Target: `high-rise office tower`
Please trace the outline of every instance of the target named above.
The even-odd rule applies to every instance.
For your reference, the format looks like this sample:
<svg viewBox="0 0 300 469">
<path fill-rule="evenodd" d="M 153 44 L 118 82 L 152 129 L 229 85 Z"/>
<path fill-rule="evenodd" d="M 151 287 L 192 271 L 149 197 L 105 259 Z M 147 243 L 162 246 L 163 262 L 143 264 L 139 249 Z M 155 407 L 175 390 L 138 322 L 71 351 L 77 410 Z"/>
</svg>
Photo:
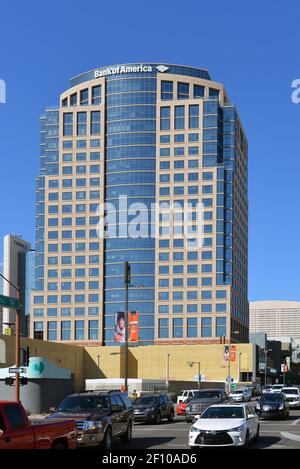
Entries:
<svg viewBox="0 0 300 469">
<path fill-rule="evenodd" d="M 30 243 L 26 241 L 20 236 L 9 234 L 4 237 L 4 252 L 3 273 L 4 277 L 10 281 L 14 285 L 19 288 L 20 294 L 20 301 L 21 305 L 20 314 L 20 332 L 22 336 L 27 336 L 29 333 L 27 323 L 26 313 L 29 313 L 26 303 L 29 299 L 30 293 L 30 286 L 29 275 L 30 273 L 29 256 L 32 255 Z M 14 332 L 16 316 L 16 311 L 8 308 L 3 308 L 2 329 L 4 333 L 10 329 Z M 17 296 L 17 290 L 5 280 L 1 278 L 2 290 L 4 295 L 16 298 Z"/>
<path fill-rule="evenodd" d="M 222 84 L 212 81 L 207 71 L 199 68 L 167 64 L 139 63 L 106 67 L 84 73 L 71 79 L 71 87 L 61 94 L 59 107 L 47 109 L 41 118 L 41 140 L 40 169 L 36 185 L 36 290 L 32 296 L 31 317 L 31 336 L 42 339 L 110 344 L 114 343 L 115 312 L 124 311 L 123 262 L 131 263 L 131 284 L 129 290 L 129 311 L 139 311 L 139 344 L 146 345 L 156 343 L 219 343 L 222 337 L 243 342 L 248 340 L 247 257 L 248 251 L 247 150 L 247 141 L 235 107 L 229 101 Z M 184 229 L 188 225 L 187 233 L 183 233 L 178 222 L 181 216 L 174 210 L 164 214 L 156 207 L 175 205 L 184 213 Z M 196 208 L 201 215 L 201 241 L 195 245 L 192 234 L 200 217 L 186 207 Z"/>
</svg>

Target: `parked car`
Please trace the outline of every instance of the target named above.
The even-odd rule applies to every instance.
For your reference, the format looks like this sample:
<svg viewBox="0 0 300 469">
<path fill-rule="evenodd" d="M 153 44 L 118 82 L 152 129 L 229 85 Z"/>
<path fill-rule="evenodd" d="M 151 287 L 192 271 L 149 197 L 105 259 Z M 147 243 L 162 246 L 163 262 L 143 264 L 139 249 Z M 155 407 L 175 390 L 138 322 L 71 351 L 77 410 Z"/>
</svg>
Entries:
<svg viewBox="0 0 300 469">
<path fill-rule="evenodd" d="M 268 393 L 272 392 L 272 385 L 267 385 L 266 387 L 265 385 L 262 389 L 262 394 L 267 393 Z"/>
<path fill-rule="evenodd" d="M 249 393 L 249 390 L 245 389 L 238 389 L 233 391 L 229 394 L 228 398 L 234 401 L 241 402 L 250 401 L 251 399 L 251 390 Z"/>
<path fill-rule="evenodd" d="M 149 394 L 141 397 L 135 401 L 134 406 L 134 418 L 136 422 L 144 422 L 151 423 L 160 424 L 162 419 L 166 419 L 171 423 L 174 419 L 174 408 L 173 403 L 170 399 L 167 394 Z"/>
<path fill-rule="evenodd" d="M 256 411 L 260 418 L 266 418 L 285 419 L 289 417 L 289 404 L 284 394 L 279 392 L 274 392 L 270 393 L 266 393 L 262 394 L 261 398 L 257 402 L 256 407 Z"/>
<path fill-rule="evenodd" d="M 194 394 L 198 391 L 194 389 L 195 390 L 184 390 L 179 393 L 177 399 L 177 404 L 181 403 L 179 402 L 184 402 L 188 399 L 189 399 L 193 398 Z"/>
<path fill-rule="evenodd" d="M 88 392 L 70 395 L 66 397 L 53 413 L 48 417 L 51 419 L 65 419 L 76 420 L 78 432 L 78 447 L 100 446 L 107 450 L 111 450 L 114 438 L 118 438 L 125 443 L 129 443 L 132 438 L 132 431 L 134 416 L 134 412 L 132 403 L 126 393 L 118 391 L 109 391 L 105 392 Z"/>
<path fill-rule="evenodd" d="M 247 446 L 253 440 L 259 439 L 259 420 L 253 409 L 249 406 L 245 404 L 222 404 L 220 405 L 213 405 L 206 409 L 202 415 L 193 424 L 190 430 L 189 437 L 189 445 L 191 449 L 198 447 L 204 447 Z"/>
<path fill-rule="evenodd" d="M 19 449 L 75 449 L 77 446 L 77 430 L 75 421 L 46 422 L 42 421 L 37 423 L 29 422 L 27 415 L 23 407 L 19 402 L 5 401 L 0 401 L 0 449 L 8 449 L 12 450 Z"/>
<path fill-rule="evenodd" d="M 284 384 L 274 384 L 273 386 L 272 384 L 271 392 L 281 392 L 281 391 L 284 386 Z"/>
<path fill-rule="evenodd" d="M 179 402 L 181 403 L 177 404 L 175 410 L 177 415 L 183 415 L 185 414 L 185 410 L 190 401 L 190 399 L 188 399 L 184 402 Z"/>
<path fill-rule="evenodd" d="M 194 422 L 195 416 L 199 415 L 203 413 L 205 409 L 213 404 L 222 403 L 227 397 L 225 391 L 221 389 L 208 389 L 204 390 L 200 390 L 195 392 L 194 396 L 186 407 L 185 412 L 186 422 Z"/>
<path fill-rule="evenodd" d="M 298 387 L 283 387 L 281 391 L 285 396 L 287 401 L 288 401 L 290 409 L 291 408 L 299 408 L 300 406 L 300 391 Z"/>
</svg>

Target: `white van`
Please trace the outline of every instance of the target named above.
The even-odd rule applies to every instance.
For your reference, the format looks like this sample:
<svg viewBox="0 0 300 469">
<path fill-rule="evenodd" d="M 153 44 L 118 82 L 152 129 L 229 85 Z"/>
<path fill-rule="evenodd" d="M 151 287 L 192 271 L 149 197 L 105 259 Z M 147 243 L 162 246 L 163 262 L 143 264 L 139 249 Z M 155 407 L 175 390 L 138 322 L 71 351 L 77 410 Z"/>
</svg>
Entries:
<svg viewBox="0 0 300 469">
<path fill-rule="evenodd" d="M 184 402 L 188 399 L 193 397 L 195 392 L 198 391 L 195 389 L 193 390 L 184 390 L 179 392 L 177 399 L 177 404 L 181 403 L 179 402 Z"/>
</svg>

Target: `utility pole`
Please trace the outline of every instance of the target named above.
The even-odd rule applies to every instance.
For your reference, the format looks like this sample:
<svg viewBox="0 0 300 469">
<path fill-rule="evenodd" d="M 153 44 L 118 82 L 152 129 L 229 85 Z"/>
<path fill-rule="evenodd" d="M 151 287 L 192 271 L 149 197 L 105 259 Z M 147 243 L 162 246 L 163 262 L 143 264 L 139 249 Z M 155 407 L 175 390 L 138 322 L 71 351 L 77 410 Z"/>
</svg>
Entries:
<svg viewBox="0 0 300 469">
<path fill-rule="evenodd" d="M 128 309 L 129 309 L 128 302 L 128 296 L 129 286 L 131 278 L 131 268 L 129 262 L 126 261 L 124 264 L 124 274 L 125 296 L 125 318 L 124 316 L 125 322 L 125 336 L 124 351 L 125 367 L 124 365 L 125 373 L 124 384 L 125 392 L 128 392 L 128 379 L 129 357 L 128 342 L 129 338 Z"/>
<path fill-rule="evenodd" d="M 16 290 L 16 300 L 17 298 L 19 304 L 19 308 L 16 311 L 15 334 L 15 365 L 18 370 L 20 367 L 20 289 L 19 287 L 15 285 L 2 274 L 0 272 L 0 276 L 10 285 Z M 16 371 L 15 376 L 15 400 L 20 403 L 20 373 Z"/>
</svg>

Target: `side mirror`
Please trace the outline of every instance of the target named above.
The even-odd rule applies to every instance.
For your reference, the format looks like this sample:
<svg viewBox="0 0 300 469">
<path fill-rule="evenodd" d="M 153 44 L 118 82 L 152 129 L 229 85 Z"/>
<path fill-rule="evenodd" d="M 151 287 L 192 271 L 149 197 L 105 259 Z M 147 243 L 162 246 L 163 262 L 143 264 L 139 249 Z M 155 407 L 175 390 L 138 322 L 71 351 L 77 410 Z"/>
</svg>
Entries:
<svg viewBox="0 0 300 469">
<path fill-rule="evenodd" d="M 194 418 L 194 422 L 198 420 L 200 417 L 200 415 L 195 415 Z"/>
<path fill-rule="evenodd" d="M 53 413 L 56 412 L 56 408 L 54 407 L 50 407 L 49 409 L 49 413 Z"/>
</svg>

